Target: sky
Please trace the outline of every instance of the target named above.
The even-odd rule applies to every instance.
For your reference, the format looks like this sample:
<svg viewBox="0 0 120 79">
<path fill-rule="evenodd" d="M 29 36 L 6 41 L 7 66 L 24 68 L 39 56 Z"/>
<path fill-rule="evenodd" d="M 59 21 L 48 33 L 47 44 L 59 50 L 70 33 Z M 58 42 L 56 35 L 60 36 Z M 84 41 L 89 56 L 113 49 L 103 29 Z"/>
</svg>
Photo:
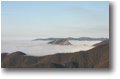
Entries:
<svg viewBox="0 0 120 79">
<path fill-rule="evenodd" d="M 80 1 L 74 2 L 76 1 L 69 2 L 65 1 L 61 2 L 57 1 L 58 2 L 50 1 L 51 2 L 34 1 L 30 2 L 30 1 L 6 1 L 2 1 L 1 4 L 1 28 L 2 30 L 1 35 L 3 39 L 7 39 L 24 38 L 37 38 L 56 37 L 107 37 L 108 39 L 109 35 L 109 2 L 105 1 L 90 1 L 92 2 L 84 1 Z"/>
</svg>

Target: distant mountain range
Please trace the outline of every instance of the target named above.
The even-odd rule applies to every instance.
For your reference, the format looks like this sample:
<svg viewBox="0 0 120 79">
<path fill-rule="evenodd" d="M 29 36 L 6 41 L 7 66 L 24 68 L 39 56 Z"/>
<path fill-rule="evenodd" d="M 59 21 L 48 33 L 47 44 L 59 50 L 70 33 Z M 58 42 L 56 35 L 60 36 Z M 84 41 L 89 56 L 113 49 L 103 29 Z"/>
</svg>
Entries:
<svg viewBox="0 0 120 79">
<path fill-rule="evenodd" d="M 2 53 L 1 56 L 1 67 L 4 68 L 109 68 L 109 40 L 105 41 L 104 41 L 95 45 L 95 48 L 91 49 L 87 51 L 81 51 L 70 53 L 59 53 L 51 55 L 41 56 L 29 56 L 22 52 L 18 51 L 19 52 L 14 52 L 10 54 L 8 53 Z"/>
<path fill-rule="evenodd" d="M 69 37 L 65 38 L 41 38 L 35 39 L 32 41 L 43 40 L 51 40 L 64 39 L 73 40 L 86 41 L 103 41 L 109 39 L 107 38 L 97 38 L 85 37 L 74 38 L 72 37 Z"/>
</svg>

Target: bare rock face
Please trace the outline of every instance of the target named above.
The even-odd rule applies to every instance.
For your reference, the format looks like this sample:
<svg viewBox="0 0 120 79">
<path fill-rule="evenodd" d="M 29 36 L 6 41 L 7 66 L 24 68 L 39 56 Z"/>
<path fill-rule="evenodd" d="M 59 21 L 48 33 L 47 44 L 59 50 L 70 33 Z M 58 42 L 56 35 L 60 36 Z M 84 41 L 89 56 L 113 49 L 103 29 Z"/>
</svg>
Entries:
<svg viewBox="0 0 120 79">
<path fill-rule="evenodd" d="M 59 45 L 73 45 L 67 40 L 69 39 L 58 39 L 54 40 L 50 42 L 48 42 L 48 44 L 52 44 Z"/>
</svg>

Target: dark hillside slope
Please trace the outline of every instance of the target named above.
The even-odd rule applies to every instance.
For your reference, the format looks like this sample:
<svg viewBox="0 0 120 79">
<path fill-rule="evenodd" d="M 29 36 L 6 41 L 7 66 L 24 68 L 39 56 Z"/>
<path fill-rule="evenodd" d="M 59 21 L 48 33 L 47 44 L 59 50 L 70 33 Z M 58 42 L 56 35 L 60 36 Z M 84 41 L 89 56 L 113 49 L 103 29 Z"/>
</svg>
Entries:
<svg viewBox="0 0 120 79">
<path fill-rule="evenodd" d="M 109 42 L 106 42 L 106 43 L 98 45 L 94 48 L 87 51 L 82 51 L 71 53 L 60 53 L 52 55 L 41 56 L 37 57 L 33 56 L 27 56 L 27 55 L 23 53 L 18 51 L 19 52 L 10 53 L 12 54 L 2 53 L 1 56 L 1 64 L 2 68 L 109 68 Z"/>
</svg>

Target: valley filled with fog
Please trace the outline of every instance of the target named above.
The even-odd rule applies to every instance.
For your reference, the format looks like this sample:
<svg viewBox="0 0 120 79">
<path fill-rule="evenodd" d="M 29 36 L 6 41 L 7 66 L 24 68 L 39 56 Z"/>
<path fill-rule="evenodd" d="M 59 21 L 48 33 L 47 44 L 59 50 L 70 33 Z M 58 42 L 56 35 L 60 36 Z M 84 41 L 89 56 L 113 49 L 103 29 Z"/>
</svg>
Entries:
<svg viewBox="0 0 120 79">
<path fill-rule="evenodd" d="M 94 47 L 93 45 L 102 41 L 74 41 L 76 40 L 72 41 L 68 41 L 73 45 L 52 45 L 47 43 L 51 41 L 46 40 L 48 41 L 43 41 L 41 40 L 37 41 L 25 40 L 2 40 L 1 43 L 2 47 L 1 45 L 1 52 L 4 53 L 10 53 L 14 52 L 19 51 L 26 53 L 27 55 L 38 56 L 48 55 L 58 53 L 70 53 L 78 51 L 81 51 L 88 50 Z"/>
</svg>

